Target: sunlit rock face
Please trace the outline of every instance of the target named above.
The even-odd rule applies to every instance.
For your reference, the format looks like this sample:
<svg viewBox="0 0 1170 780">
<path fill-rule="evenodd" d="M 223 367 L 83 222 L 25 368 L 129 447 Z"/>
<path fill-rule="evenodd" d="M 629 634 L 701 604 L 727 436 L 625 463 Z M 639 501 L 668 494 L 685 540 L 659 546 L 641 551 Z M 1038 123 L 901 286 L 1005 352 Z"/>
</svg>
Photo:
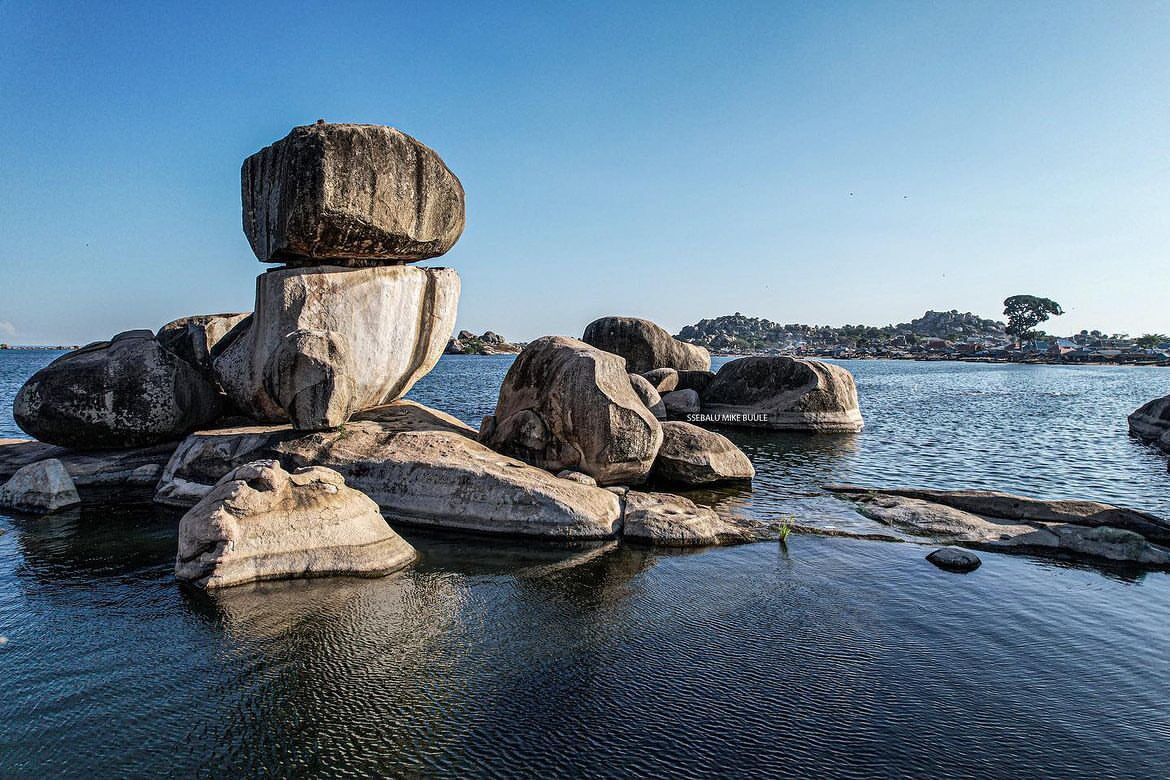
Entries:
<svg viewBox="0 0 1170 780">
<path fill-rule="evenodd" d="M 263 274 L 257 279 L 256 310 L 248 328 L 214 360 L 215 376 L 231 400 L 247 414 L 261 421 L 291 421 L 297 429 L 314 430 L 336 427 L 356 413 L 400 398 L 440 359 L 455 322 L 461 280 L 453 269 L 394 266 L 353 269 L 323 266 L 279 269 Z"/>
<path fill-rule="evenodd" d="M 395 128 L 375 125 L 318 123 L 294 128 L 289 135 L 246 159 L 242 168 L 243 227 L 257 257 L 264 262 L 314 265 L 327 264 L 358 266 L 416 261 L 442 255 L 455 244 L 465 225 L 463 185 L 433 150 Z"/>
<path fill-rule="evenodd" d="M 673 338 L 667 331 L 651 321 L 637 318 L 608 316 L 591 322 L 585 329 L 582 340 L 599 349 L 622 356 L 626 360 L 627 370 L 634 373 L 643 373 L 662 368 L 671 368 L 677 370 L 706 370 L 710 368 L 710 354 L 705 348 L 686 343 Z"/>
</svg>

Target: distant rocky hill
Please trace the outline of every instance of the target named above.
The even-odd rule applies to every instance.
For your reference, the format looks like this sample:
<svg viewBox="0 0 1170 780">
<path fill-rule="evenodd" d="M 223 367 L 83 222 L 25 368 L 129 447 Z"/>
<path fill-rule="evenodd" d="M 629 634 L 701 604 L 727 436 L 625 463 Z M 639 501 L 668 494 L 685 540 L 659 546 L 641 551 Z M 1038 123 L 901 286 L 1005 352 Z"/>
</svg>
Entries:
<svg viewBox="0 0 1170 780">
<path fill-rule="evenodd" d="M 680 330 L 677 338 L 716 350 L 749 350 L 793 347 L 800 344 L 817 345 L 842 345 L 855 346 L 859 344 L 879 345 L 893 342 L 912 343 L 924 338 L 941 338 L 951 340 L 963 340 L 974 337 L 996 340 L 1005 338 L 1004 323 L 953 310 L 946 312 L 927 311 L 923 316 L 906 323 L 885 326 L 847 325 L 837 327 L 801 324 L 784 324 L 761 318 L 748 317 L 740 313 L 701 320 Z"/>
<path fill-rule="evenodd" d="M 446 354 L 476 354 L 480 355 L 513 354 L 520 352 L 524 345 L 510 343 L 498 334 L 490 330 L 478 336 L 470 331 L 463 330 L 454 338 L 450 339 L 445 351 Z"/>
</svg>

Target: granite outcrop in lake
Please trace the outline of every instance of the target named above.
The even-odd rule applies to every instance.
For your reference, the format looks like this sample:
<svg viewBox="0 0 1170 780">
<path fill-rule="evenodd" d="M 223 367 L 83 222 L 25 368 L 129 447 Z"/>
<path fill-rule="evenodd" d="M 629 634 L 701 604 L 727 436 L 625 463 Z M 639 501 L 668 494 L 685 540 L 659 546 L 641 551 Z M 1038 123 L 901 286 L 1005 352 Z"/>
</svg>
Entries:
<svg viewBox="0 0 1170 780">
<path fill-rule="evenodd" d="M 461 330 L 455 337 L 449 340 L 445 350 L 445 354 L 474 355 L 486 355 L 517 354 L 522 350 L 523 345 L 508 342 L 499 334 L 489 330 L 478 336 L 469 330 Z"/>
<path fill-rule="evenodd" d="M 264 580 L 335 575 L 384 576 L 414 561 L 416 551 L 390 528 L 374 501 L 346 485 L 340 473 L 316 465 L 287 472 L 276 461 L 259 460 L 234 468 L 180 520 L 175 577 L 203 588 L 216 588 Z"/>
<path fill-rule="evenodd" d="M 674 339 L 667 331 L 656 324 L 647 320 L 630 317 L 606 316 L 593 321 L 585 328 L 582 341 L 602 350 L 619 355 L 626 360 L 627 370 L 634 373 L 644 373 L 655 369 L 668 368 L 679 370 L 706 370 L 710 368 L 710 355 L 706 349 Z"/>
<path fill-rule="evenodd" d="M 1147 402 L 1129 415 L 1128 420 L 1129 430 L 1131 435 L 1143 441 L 1158 446 L 1162 451 L 1170 453 L 1170 395 Z"/>
<path fill-rule="evenodd" d="M 702 394 L 702 413 L 715 417 L 723 424 L 783 430 L 800 430 L 831 433 L 860 431 L 863 425 L 854 378 L 844 367 L 818 361 L 783 357 L 745 357 L 724 364 Z"/>
<path fill-rule="evenodd" d="M 1090 501 L 1068 500 L 1045 500 L 992 491 L 965 490 L 873 489 L 847 485 L 831 485 L 826 488 L 856 503 L 860 514 L 904 532 L 940 542 L 999 552 L 1031 554 L 1170 568 L 1170 522 L 1140 511 Z"/>
</svg>

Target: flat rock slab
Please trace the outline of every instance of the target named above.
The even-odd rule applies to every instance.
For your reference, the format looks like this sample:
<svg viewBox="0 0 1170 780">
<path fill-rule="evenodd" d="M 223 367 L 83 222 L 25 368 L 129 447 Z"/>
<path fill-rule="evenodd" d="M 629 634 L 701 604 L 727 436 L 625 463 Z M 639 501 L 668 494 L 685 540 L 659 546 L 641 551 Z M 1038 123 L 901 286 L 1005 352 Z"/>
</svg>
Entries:
<svg viewBox="0 0 1170 780">
<path fill-rule="evenodd" d="M 685 497 L 667 493 L 631 491 L 625 493 L 623 501 L 622 534 L 623 541 L 665 547 L 686 547 L 755 542 L 775 537 L 776 533 L 761 524 L 746 520 L 738 521 L 724 519 L 712 509 L 700 506 Z"/>
<path fill-rule="evenodd" d="M 141 448 L 93 451 L 77 451 L 26 439 L 0 439 L 0 480 L 8 480 L 19 469 L 30 464 L 49 459 L 59 460 L 65 468 L 77 489 L 80 499 L 86 503 L 120 503 L 150 500 L 167 463 L 178 446 L 176 442 Z"/>
<path fill-rule="evenodd" d="M 950 544 L 1002 552 L 1048 555 L 1117 563 L 1128 563 L 1159 568 L 1170 568 L 1170 548 L 1153 543 L 1137 532 L 1111 526 L 985 516 L 951 506 L 902 494 L 836 486 L 835 491 L 856 502 L 860 513 L 876 521 L 911 534 Z M 1074 521 L 1083 518 L 1072 514 Z"/>
<path fill-rule="evenodd" d="M 612 539 L 618 532 L 621 509 L 619 498 L 608 490 L 562 478 L 493 451 L 476 441 L 475 431 L 449 415 L 407 400 L 359 414 L 341 430 L 307 433 L 284 426 L 254 426 L 198 432 L 184 441 L 168 464 L 155 500 L 169 505 L 189 506 L 201 499 L 222 476 L 236 466 L 261 458 L 273 458 L 288 468 L 319 465 L 341 472 L 348 484 L 371 497 L 391 519 L 414 525 L 469 532 L 563 539 Z"/>
</svg>

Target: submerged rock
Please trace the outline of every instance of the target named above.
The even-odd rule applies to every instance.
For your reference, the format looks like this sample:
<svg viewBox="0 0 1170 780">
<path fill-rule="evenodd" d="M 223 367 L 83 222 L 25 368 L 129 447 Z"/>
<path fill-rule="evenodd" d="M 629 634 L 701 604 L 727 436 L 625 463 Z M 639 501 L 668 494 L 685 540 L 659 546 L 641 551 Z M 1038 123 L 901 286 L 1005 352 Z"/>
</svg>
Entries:
<svg viewBox="0 0 1170 780">
<path fill-rule="evenodd" d="M 289 135 L 248 158 L 242 166 L 243 226 L 254 252 L 261 261 L 316 265 L 328 263 L 351 266 L 416 261 L 442 255 L 454 245 L 464 228 L 464 193 L 461 183 L 433 150 L 395 128 L 372 125 L 320 123 L 293 128 Z"/>
<path fill-rule="evenodd" d="M 248 329 L 214 359 L 215 375 L 233 402 L 248 415 L 261 421 L 291 421 L 305 431 L 335 427 L 358 411 L 378 406 L 401 397 L 434 366 L 442 354 L 456 315 L 460 287 L 459 276 L 451 269 L 398 266 L 357 269 L 330 267 L 281 269 L 264 273 L 257 279 L 256 312 Z"/>
<path fill-rule="evenodd" d="M 724 364 L 702 395 L 703 414 L 714 416 L 719 424 L 786 430 L 799 430 L 823 432 L 858 432 L 863 426 L 854 379 L 847 370 L 839 366 L 815 361 L 778 356 L 741 358 Z"/>
<path fill-rule="evenodd" d="M 610 538 L 617 534 L 621 503 L 610 491 L 558 477 L 493 451 L 475 441 L 475 431 L 446 414 L 409 401 L 400 401 L 356 415 L 342 430 L 304 433 L 287 426 L 256 426 L 215 430 L 193 434 L 177 449 L 160 482 L 156 500 L 168 505 L 189 506 L 201 499 L 222 476 L 236 466 L 259 458 L 277 459 L 287 468 L 317 464 L 331 468 L 344 475 L 348 484 L 371 497 L 392 520 L 452 530 L 554 538 L 593 539 Z"/>
<path fill-rule="evenodd" d="M 307 467 L 288 473 L 276 461 L 262 460 L 240 466 L 226 475 L 204 499 L 185 514 L 180 522 L 175 577 L 208 589 L 266 580 L 337 575 L 381 576 L 402 568 L 415 559 L 416 551 L 390 528 L 372 500 L 346 485 L 342 475 L 323 467 Z"/>
<path fill-rule="evenodd" d="M 64 355 L 34 374 L 18 392 L 13 405 L 13 416 L 22 429 L 41 441 L 75 449 L 93 449 L 138 447 L 181 438 L 188 432 L 214 421 L 221 413 L 221 398 L 216 388 L 195 367 L 161 346 L 150 331 L 130 331 Z"/>
<path fill-rule="evenodd" d="M 948 547 L 936 550 L 927 555 L 926 559 L 939 568 L 950 571 L 963 573 L 973 571 L 981 565 L 981 559 L 973 552 L 959 548 Z"/>
<path fill-rule="evenodd" d="M 550 336 L 529 343 L 511 366 L 503 382 L 494 415 L 485 418 L 479 438 L 492 449 L 549 471 L 572 469 L 591 475 L 600 485 L 640 483 L 645 480 L 662 440 L 661 425 L 635 392 L 621 358 L 574 339 Z"/>
<path fill-rule="evenodd" d="M 660 368 L 670 368 L 678 370 L 705 370 L 710 368 L 710 355 L 706 349 L 677 340 L 662 328 L 651 321 L 637 318 L 609 316 L 595 320 L 587 326 L 581 340 L 604 351 L 619 355 L 626 359 L 626 367 L 629 372 L 642 374 Z"/>
<path fill-rule="evenodd" d="M 701 485 L 725 481 L 750 480 L 755 476 L 754 468 L 746 455 L 727 438 L 719 434 L 685 422 L 672 421 L 663 423 L 664 438 L 653 467 L 652 476 L 665 481 L 688 485 Z"/>
<path fill-rule="evenodd" d="M 81 501 L 75 485 L 64 465 L 58 459 L 47 459 L 27 465 L 17 470 L 0 488 L 0 507 L 29 513 L 44 514 L 77 504 Z"/>
</svg>

